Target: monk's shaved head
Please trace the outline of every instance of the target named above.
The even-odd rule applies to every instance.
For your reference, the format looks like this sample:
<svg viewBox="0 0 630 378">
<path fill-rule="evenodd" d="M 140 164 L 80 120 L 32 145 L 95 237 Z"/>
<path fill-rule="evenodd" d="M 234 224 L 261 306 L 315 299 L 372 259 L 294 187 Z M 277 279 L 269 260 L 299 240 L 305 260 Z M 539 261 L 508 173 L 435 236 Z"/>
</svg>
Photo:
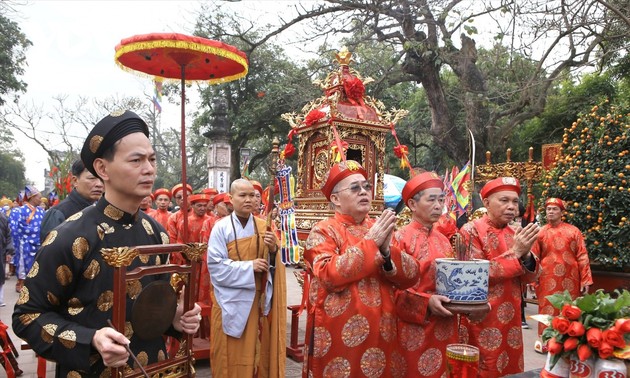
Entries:
<svg viewBox="0 0 630 378">
<path fill-rule="evenodd" d="M 250 187 L 253 191 L 255 189 L 254 188 L 250 181 L 245 179 L 240 178 L 233 181 L 230 187 L 230 194 L 234 195 L 236 190 L 241 189 L 243 189 L 248 190 Z"/>
</svg>

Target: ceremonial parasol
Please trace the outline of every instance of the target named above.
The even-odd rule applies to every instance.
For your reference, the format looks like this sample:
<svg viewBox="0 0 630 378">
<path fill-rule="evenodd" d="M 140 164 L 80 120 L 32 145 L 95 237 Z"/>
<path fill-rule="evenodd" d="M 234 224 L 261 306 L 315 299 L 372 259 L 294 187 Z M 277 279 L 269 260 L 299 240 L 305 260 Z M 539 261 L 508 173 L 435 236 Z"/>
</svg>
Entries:
<svg viewBox="0 0 630 378">
<path fill-rule="evenodd" d="M 218 41 L 175 33 L 152 33 L 133 36 L 122 40 L 115 48 L 115 61 L 123 69 L 146 75 L 181 81 L 181 140 L 182 162 L 182 185 L 186 188 L 185 112 L 185 81 L 201 80 L 212 84 L 228 82 L 244 77 L 248 71 L 248 63 L 246 55 L 234 47 Z M 186 215 L 187 207 L 187 191 L 183 189 L 183 199 L 182 212 Z M 185 215 L 183 219 L 184 235 L 184 242 L 187 242 L 188 219 Z"/>
</svg>

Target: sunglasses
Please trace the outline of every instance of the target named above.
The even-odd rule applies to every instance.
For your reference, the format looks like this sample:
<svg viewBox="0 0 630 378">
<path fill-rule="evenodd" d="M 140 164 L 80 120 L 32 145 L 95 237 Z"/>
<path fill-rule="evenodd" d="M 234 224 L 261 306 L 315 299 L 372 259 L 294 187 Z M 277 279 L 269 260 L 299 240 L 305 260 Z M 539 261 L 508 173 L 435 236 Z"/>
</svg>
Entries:
<svg viewBox="0 0 630 378">
<path fill-rule="evenodd" d="M 373 186 L 369 181 L 364 181 L 362 182 L 357 182 L 353 183 L 349 186 L 347 188 L 341 189 L 335 192 L 336 193 L 346 190 L 348 190 L 354 194 L 356 194 L 360 193 L 362 189 L 370 193 Z"/>
</svg>

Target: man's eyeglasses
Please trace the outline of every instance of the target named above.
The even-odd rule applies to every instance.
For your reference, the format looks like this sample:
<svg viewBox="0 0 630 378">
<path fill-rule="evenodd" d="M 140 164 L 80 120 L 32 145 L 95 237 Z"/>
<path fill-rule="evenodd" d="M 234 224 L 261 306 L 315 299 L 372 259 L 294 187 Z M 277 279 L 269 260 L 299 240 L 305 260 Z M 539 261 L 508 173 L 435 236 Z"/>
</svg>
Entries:
<svg viewBox="0 0 630 378">
<path fill-rule="evenodd" d="M 353 183 L 349 186 L 347 188 L 341 189 L 333 193 L 337 193 L 346 190 L 350 190 L 353 194 L 357 194 L 361 192 L 362 189 L 370 193 L 373 186 L 369 181 L 364 181 L 362 182 L 357 182 Z"/>
</svg>

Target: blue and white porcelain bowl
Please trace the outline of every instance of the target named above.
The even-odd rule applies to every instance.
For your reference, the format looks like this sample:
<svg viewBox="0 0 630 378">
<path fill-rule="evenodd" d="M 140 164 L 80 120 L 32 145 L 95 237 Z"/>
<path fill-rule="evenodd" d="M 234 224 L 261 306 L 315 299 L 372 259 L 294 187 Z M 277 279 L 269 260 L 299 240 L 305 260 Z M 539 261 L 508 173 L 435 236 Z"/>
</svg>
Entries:
<svg viewBox="0 0 630 378">
<path fill-rule="evenodd" d="M 436 261 L 436 288 L 437 294 L 446 296 L 450 299 L 452 303 L 473 303 L 477 304 L 486 303 L 488 299 L 489 265 L 489 260 L 474 259 L 469 261 L 463 261 L 452 258 L 438 258 Z"/>
</svg>

